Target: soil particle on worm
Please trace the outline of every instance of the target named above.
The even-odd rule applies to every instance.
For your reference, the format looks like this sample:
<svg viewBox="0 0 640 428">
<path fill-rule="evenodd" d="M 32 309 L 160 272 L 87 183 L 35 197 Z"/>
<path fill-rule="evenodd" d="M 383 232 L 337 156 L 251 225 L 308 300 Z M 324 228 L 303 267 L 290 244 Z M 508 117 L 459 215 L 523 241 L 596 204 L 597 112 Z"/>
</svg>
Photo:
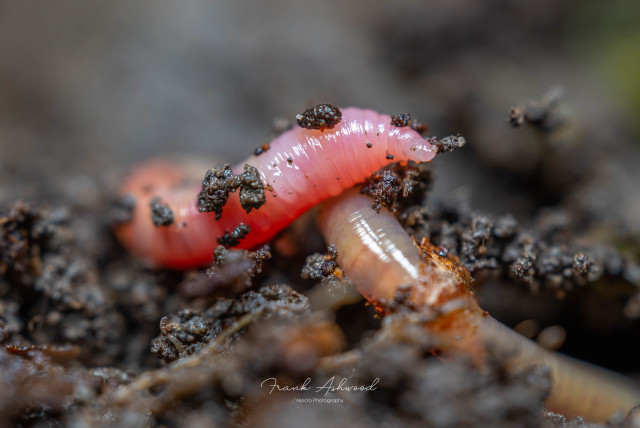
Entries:
<svg viewBox="0 0 640 428">
<path fill-rule="evenodd" d="M 238 176 L 238 185 L 240 189 L 239 197 L 241 206 L 248 213 L 253 209 L 257 209 L 263 205 L 266 201 L 265 190 L 265 186 L 261 179 L 259 171 L 251 165 L 245 164 L 244 167 L 244 172 Z"/>
<path fill-rule="evenodd" d="M 319 104 L 312 108 L 306 110 L 301 114 L 299 114 L 295 117 L 299 126 L 306 129 L 323 130 L 332 128 L 340 122 L 342 118 L 342 113 L 337 106 L 329 104 Z"/>
<path fill-rule="evenodd" d="M 263 143 L 261 146 L 256 148 L 253 153 L 256 156 L 258 156 L 267 151 L 270 149 L 270 144 L 268 143 Z"/>
<path fill-rule="evenodd" d="M 214 212 L 217 220 L 221 217 L 223 208 L 226 204 L 230 193 L 239 190 L 240 201 L 242 208 L 249 212 L 253 209 L 257 209 L 266 202 L 265 187 L 256 168 L 247 164 L 244 167 L 244 172 L 238 175 L 234 175 L 229 164 L 224 164 L 208 170 L 204 177 L 201 190 L 198 196 L 198 207 L 200 212 Z"/>
<path fill-rule="evenodd" d="M 242 240 L 250 231 L 250 227 L 243 223 L 238 224 L 232 231 L 226 230 L 222 237 L 217 238 L 218 243 L 226 247 L 233 247 L 239 244 L 240 240 Z"/>
<path fill-rule="evenodd" d="M 437 153 L 441 153 L 448 152 L 458 149 L 466 144 L 465 138 L 459 135 L 454 136 L 452 135 L 439 140 L 434 137 L 430 138 L 429 140 L 432 146 L 436 148 Z"/>
<path fill-rule="evenodd" d="M 169 226 L 174 223 L 174 215 L 171 209 L 168 204 L 164 203 L 160 197 L 154 197 L 149 201 L 151 212 L 151 220 L 155 226 Z"/>
<path fill-rule="evenodd" d="M 214 212 L 217 220 L 222 216 L 222 210 L 228 199 L 230 192 L 234 192 L 238 188 L 237 178 L 232 172 L 230 164 L 219 165 L 208 170 L 203 180 L 202 189 L 198 195 L 198 203 L 199 211 L 204 212 Z"/>
<path fill-rule="evenodd" d="M 406 127 L 410 125 L 411 121 L 411 115 L 407 113 L 403 113 L 396 116 L 392 116 L 391 119 L 391 126 L 396 127 Z"/>
<path fill-rule="evenodd" d="M 369 196 L 373 199 L 372 208 L 378 212 L 384 206 L 394 213 L 398 210 L 402 204 L 406 206 L 409 202 L 414 202 L 416 197 L 422 193 L 428 188 L 431 179 L 429 169 L 426 165 L 411 163 L 400 165 L 396 164 L 375 173 L 366 180 L 360 192 Z"/>
</svg>

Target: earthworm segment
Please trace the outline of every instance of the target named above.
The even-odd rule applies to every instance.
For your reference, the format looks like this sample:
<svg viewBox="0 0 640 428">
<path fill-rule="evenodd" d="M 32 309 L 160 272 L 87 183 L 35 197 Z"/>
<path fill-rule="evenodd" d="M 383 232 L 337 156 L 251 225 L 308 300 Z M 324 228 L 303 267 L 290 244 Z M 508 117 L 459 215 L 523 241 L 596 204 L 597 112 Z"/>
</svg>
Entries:
<svg viewBox="0 0 640 428">
<path fill-rule="evenodd" d="M 185 168 L 157 161 L 140 166 L 130 174 L 121 190 L 119 205 L 129 210 L 129 215 L 116 226 L 116 234 L 125 247 L 135 254 L 169 268 L 183 269 L 205 265 L 211 262 L 212 252 L 220 243 L 241 248 L 251 248 L 268 241 L 295 219 L 314 205 L 351 187 L 390 162 L 408 161 L 427 162 L 439 151 L 449 150 L 450 144 L 463 145 L 464 139 L 455 137 L 441 141 L 424 138 L 409 125 L 406 115 L 395 117 L 357 108 L 340 109 L 325 104 L 306 111 L 297 117 L 299 125 L 283 133 L 269 144 L 268 150 L 263 150 L 233 168 L 228 165 L 220 165 L 207 172 L 201 188 L 187 184 Z"/>
<path fill-rule="evenodd" d="M 640 389 L 630 380 L 610 371 L 546 350 L 495 320 L 479 307 L 471 286 L 471 277 L 465 269 L 425 241 L 418 245 L 410 238 L 392 214 L 384 208 L 378 215 L 371 208 L 371 201 L 356 191 L 351 190 L 323 204 L 319 216 L 319 224 L 328 244 L 335 244 L 338 254 L 337 261 L 362 294 L 369 300 L 377 304 L 396 301 L 411 309 L 432 316 L 424 326 L 439 339 L 442 351 L 461 352 L 471 356 L 477 361 L 481 361 L 486 353 L 490 352 L 506 360 L 508 368 L 516 370 L 538 365 L 549 366 L 553 384 L 551 393 L 546 402 L 549 409 L 570 417 L 581 416 L 590 420 L 604 422 L 617 410 L 628 411 L 640 402 Z"/>
</svg>

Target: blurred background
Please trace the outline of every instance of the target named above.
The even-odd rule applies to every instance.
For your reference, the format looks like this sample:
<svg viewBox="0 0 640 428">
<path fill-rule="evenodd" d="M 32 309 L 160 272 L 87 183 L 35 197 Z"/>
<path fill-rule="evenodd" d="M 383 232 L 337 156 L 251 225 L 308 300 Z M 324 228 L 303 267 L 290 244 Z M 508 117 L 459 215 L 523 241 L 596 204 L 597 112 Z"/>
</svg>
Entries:
<svg viewBox="0 0 640 428">
<path fill-rule="evenodd" d="M 638 153 L 640 98 L 640 6 L 631 0 L 602 3 L 591 1 L 392 1 L 193 1 L 178 2 L 156 1 L 101 2 L 43 1 L 0 1 L 0 204 L 20 198 L 69 204 L 80 208 L 100 202 L 130 165 L 150 157 L 166 154 L 192 155 L 215 162 L 238 162 L 273 135 L 271 128 L 274 118 L 292 118 L 304 109 L 321 102 L 366 107 L 391 114 L 407 112 L 429 124 L 432 135 L 464 134 L 470 144 L 463 150 L 436 161 L 436 196 L 463 195 L 474 207 L 493 213 L 513 212 L 521 221 L 545 206 L 564 205 L 592 223 L 606 226 L 606 238 L 631 240 L 640 236 L 639 160 Z M 543 114 L 515 129 L 507 123 L 511 106 Z"/>
</svg>

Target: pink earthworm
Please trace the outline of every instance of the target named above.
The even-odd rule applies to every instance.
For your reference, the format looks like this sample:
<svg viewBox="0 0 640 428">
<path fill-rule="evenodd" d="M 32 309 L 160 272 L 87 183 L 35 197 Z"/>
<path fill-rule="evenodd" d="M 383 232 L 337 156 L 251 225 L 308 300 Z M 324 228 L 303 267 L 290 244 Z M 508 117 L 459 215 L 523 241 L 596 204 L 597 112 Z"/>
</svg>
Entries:
<svg viewBox="0 0 640 428">
<path fill-rule="evenodd" d="M 488 351 L 505 359 L 506 367 L 513 371 L 541 365 L 549 367 L 552 380 L 552 391 L 545 404 L 550 410 L 572 417 L 581 416 L 588 420 L 604 422 L 618 410 L 626 412 L 640 403 L 640 390 L 637 384 L 618 374 L 566 356 L 548 351 L 497 321 L 479 307 L 471 285 L 471 277 L 466 270 L 425 241 L 418 244 L 406 233 L 395 217 L 385 208 L 378 214 L 371 209 L 371 200 L 354 190 L 350 190 L 322 205 L 318 218 L 318 222 L 327 243 L 336 245 L 338 255 L 337 262 L 363 295 L 372 302 L 391 301 L 400 295 L 407 306 L 419 311 L 437 315 L 434 321 L 427 323 L 427 328 L 441 340 L 443 351 L 463 352 L 481 360 Z"/>
<path fill-rule="evenodd" d="M 253 156 L 233 168 L 233 174 L 240 174 L 248 168 L 259 174 L 259 187 L 264 188 L 264 205 L 256 209 L 244 207 L 241 201 L 243 191 L 231 193 L 219 212 L 201 212 L 198 199 L 199 188 L 185 183 L 186 168 L 158 161 L 141 165 L 130 174 L 120 191 L 120 195 L 128 195 L 135 205 L 129 221 L 115 226 L 117 237 L 130 252 L 164 267 L 180 269 L 202 266 L 210 263 L 219 239 L 243 223 L 246 235 L 235 247 L 249 249 L 267 242 L 296 218 L 313 206 L 364 180 L 373 173 L 391 162 L 412 161 L 429 162 L 438 151 L 436 139 L 426 139 L 406 124 L 392 125 L 392 117 L 369 110 L 354 108 L 343 108 L 338 123 L 319 126 L 317 130 L 300 116 L 299 121 L 308 128 L 297 127 L 285 132 L 270 143 L 270 148 L 262 154 Z M 208 178 L 222 177 L 220 181 L 228 179 L 232 171 L 219 169 L 218 176 L 212 175 Z M 340 110 L 327 104 L 315 108 L 335 109 L 330 112 L 340 114 Z M 167 213 L 152 222 L 155 211 Z"/>
</svg>

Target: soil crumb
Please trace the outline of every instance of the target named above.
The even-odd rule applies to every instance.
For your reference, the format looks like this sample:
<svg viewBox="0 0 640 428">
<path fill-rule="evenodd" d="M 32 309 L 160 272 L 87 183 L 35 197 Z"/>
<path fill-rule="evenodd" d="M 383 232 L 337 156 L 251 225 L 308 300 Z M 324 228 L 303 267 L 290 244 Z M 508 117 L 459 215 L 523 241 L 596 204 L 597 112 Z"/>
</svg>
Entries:
<svg viewBox="0 0 640 428">
<path fill-rule="evenodd" d="M 237 226 L 230 232 L 227 229 L 222 237 L 217 238 L 218 243 L 226 247 L 233 247 L 239 244 L 240 240 L 242 240 L 250 231 L 250 227 L 243 223 L 241 223 Z"/>
<path fill-rule="evenodd" d="M 448 152 L 458 149 L 466 144 L 465 138 L 459 135 L 455 136 L 451 135 L 440 140 L 437 140 L 434 136 L 429 140 L 432 145 L 437 149 L 437 153 L 441 153 Z"/>
<path fill-rule="evenodd" d="M 403 113 L 396 116 L 392 116 L 391 119 L 391 126 L 396 127 L 406 127 L 410 125 L 411 119 L 411 115 L 407 113 Z"/>
<path fill-rule="evenodd" d="M 244 172 L 238 175 L 234 175 L 229 164 L 224 164 L 208 170 L 203 180 L 202 188 L 198 196 L 198 206 L 200 212 L 214 212 L 217 219 L 221 218 L 223 208 L 226 204 L 230 193 L 239 190 L 240 201 L 242 208 L 249 212 L 253 209 L 257 209 L 266 202 L 265 187 L 260 177 L 259 171 L 253 166 L 246 164 L 244 166 Z"/>
<path fill-rule="evenodd" d="M 152 221 L 155 226 L 169 226 L 174 223 L 174 215 L 171 209 L 168 204 L 162 202 L 162 199 L 159 197 L 155 197 L 150 200 L 151 216 Z"/>
<path fill-rule="evenodd" d="M 360 192 L 367 195 L 373 199 L 372 207 L 376 212 L 380 211 L 381 207 L 386 207 L 392 212 L 397 212 L 400 207 L 416 200 L 429 186 L 431 182 L 431 177 L 430 170 L 426 165 L 410 162 L 407 164 L 396 164 L 379 171 L 368 177 Z"/>
<path fill-rule="evenodd" d="M 341 121 L 342 117 L 342 113 L 339 108 L 330 104 L 319 104 L 312 108 L 306 110 L 301 114 L 297 115 L 296 119 L 299 126 L 306 129 L 320 130 L 331 129 Z"/>
</svg>

